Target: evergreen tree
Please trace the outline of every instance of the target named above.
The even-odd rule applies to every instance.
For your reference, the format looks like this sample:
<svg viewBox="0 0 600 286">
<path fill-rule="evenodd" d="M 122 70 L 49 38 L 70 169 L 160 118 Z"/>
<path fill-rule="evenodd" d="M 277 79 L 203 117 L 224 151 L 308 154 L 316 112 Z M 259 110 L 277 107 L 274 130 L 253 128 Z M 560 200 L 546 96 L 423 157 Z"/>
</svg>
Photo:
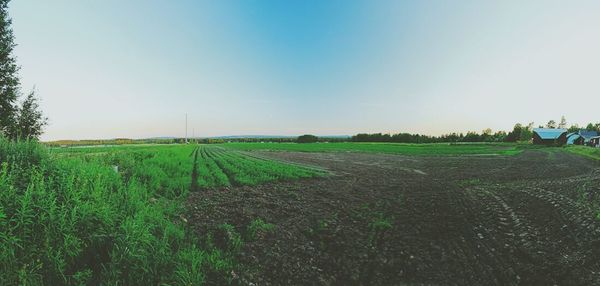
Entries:
<svg viewBox="0 0 600 286">
<path fill-rule="evenodd" d="M 0 0 L 0 133 L 10 137 L 14 137 L 16 132 L 15 121 L 17 109 L 16 104 L 19 92 L 19 81 L 18 72 L 19 68 L 16 63 L 16 59 L 13 54 L 13 50 L 15 46 L 13 32 L 11 26 L 12 22 L 8 14 L 8 6 L 9 0 Z"/>
<path fill-rule="evenodd" d="M 42 113 L 39 109 L 39 99 L 35 96 L 35 92 L 31 91 L 27 96 L 18 110 L 17 120 L 16 121 L 17 132 L 16 136 L 21 139 L 38 139 L 43 132 L 43 128 L 47 125 L 47 119 Z"/>
<path fill-rule="evenodd" d="M 586 130 L 590 131 L 595 130 L 595 127 L 593 123 L 589 123 L 586 127 Z"/>
</svg>

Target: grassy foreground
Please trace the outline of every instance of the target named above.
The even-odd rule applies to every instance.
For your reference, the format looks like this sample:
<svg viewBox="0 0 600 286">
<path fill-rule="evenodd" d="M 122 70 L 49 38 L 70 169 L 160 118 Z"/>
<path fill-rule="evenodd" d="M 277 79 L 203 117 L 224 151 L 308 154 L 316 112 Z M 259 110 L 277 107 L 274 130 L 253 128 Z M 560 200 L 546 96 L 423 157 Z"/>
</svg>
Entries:
<svg viewBox="0 0 600 286">
<path fill-rule="evenodd" d="M 0 160 L 2 164 L 0 175 L 0 285 L 87 285 L 91 284 L 124 285 L 156 285 L 160 284 L 187 285 L 201 284 L 209 276 L 226 277 L 225 272 L 232 267 L 232 257 L 217 248 L 203 246 L 186 232 L 184 222 L 179 218 L 182 212 L 181 199 L 185 193 L 183 179 L 177 175 L 178 168 L 172 169 L 159 165 L 171 161 L 166 159 L 184 158 L 192 151 L 183 149 L 168 153 L 165 158 L 139 164 L 142 154 L 129 154 L 124 156 L 90 157 L 78 157 L 72 156 L 54 159 L 44 147 L 35 143 L 12 143 L 2 140 L 0 144 Z M 123 162 L 122 173 L 116 173 L 108 161 Z"/>
<path fill-rule="evenodd" d="M 228 225 L 219 226 L 228 234 L 223 242 L 219 236 L 209 233 L 198 235 L 188 229 L 184 206 L 185 199 L 193 184 L 192 177 L 198 147 L 194 145 L 140 146 L 61 149 L 50 149 L 33 142 L 13 143 L 0 138 L 0 285 L 179 285 L 226 284 L 231 282 L 242 237 Z M 219 153 L 222 161 L 236 168 L 245 164 L 257 170 L 271 169 L 270 177 L 256 179 L 253 173 L 240 173 L 238 184 L 256 183 L 288 177 L 309 176 L 313 173 L 292 167 L 291 172 L 277 163 L 249 158 L 247 162 L 238 154 Z"/>
<path fill-rule="evenodd" d="M 426 144 L 381 143 L 363 143 L 345 142 L 343 143 L 314 143 L 308 144 L 286 143 L 231 143 L 221 144 L 223 147 L 240 150 L 266 150 L 287 151 L 310 152 L 371 152 L 410 155 L 482 155 L 486 154 L 493 155 L 515 155 L 522 151 L 518 144 L 487 144 L 483 143 L 463 144 L 450 144 L 446 143 Z"/>
</svg>

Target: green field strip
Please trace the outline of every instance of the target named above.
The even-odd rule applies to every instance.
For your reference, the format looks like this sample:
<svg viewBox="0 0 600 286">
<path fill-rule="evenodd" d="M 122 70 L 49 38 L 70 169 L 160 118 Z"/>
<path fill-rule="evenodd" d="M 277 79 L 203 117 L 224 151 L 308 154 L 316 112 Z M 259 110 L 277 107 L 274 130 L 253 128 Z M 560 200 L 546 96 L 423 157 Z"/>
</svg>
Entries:
<svg viewBox="0 0 600 286">
<path fill-rule="evenodd" d="M 370 143 L 344 142 L 342 143 L 312 143 L 308 144 L 288 143 L 224 143 L 218 145 L 224 148 L 229 149 L 249 151 L 255 150 L 278 151 L 309 152 L 366 152 L 405 155 L 434 156 L 473 155 L 516 155 L 523 151 L 519 144 L 500 143 L 492 144 L 493 143 L 452 144 L 446 143 L 424 144 L 390 143 Z"/>
</svg>

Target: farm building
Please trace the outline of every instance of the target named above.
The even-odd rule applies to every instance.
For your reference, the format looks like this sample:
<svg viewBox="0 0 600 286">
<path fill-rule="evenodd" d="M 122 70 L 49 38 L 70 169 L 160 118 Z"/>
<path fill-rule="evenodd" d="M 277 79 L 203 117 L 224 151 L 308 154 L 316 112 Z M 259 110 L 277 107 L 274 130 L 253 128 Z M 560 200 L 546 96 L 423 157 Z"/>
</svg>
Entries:
<svg viewBox="0 0 600 286">
<path fill-rule="evenodd" d="M 570 145 L 586 145 L 589 143 L 590 139 L 599 135 L 598 132 L 594 131 L 582 130 L 577 131 L 579 132 L 574 132 L 567 134 L 567 144 Z"/>
<path fill-rule="evenodd" d="M 584 143 L 584 138 L 575 132 L 567 134 L 567 145 L 583 145 Z"/>
<path fill-rule="evenodd" d="M 567 129 L 543 128 L 533 128 L 533 144 L 546 145 L 563 145 L 567 143 Z"/>
<path fill-rule="evenodd" d="M 591 138 L 590 139 L 588 145 L 589 145 L 593 147 L 598 147 L 596 148 L 600 147 L 600 136 L 596 136 Z"/>
<path fill-rule="evenodd" d="M 584 140 L 583 144 L 588 144 L 590 141 L 590 139 L 596 137 L 600 135 L 597 131 L 580 130 L 579 133 L 579 134 Z"/>
</svg>

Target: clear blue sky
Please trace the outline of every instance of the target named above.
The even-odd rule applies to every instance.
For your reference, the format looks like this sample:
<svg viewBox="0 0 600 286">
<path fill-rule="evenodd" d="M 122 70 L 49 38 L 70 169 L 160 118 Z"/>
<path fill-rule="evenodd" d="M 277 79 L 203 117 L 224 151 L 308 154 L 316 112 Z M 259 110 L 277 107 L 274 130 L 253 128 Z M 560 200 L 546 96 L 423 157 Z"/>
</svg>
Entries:
<svg viewBox="0 0 600 286">
<path fill-rule="evenodd" d="M 160 0 L 47 1 L 17 0 L 10 4 L 23 86 L 27 91 L 35 85 L 50 122 L 44 140 L 125 137 L 184 136 L 184 113 L 189 113 L 189 128 L 198 136 L 245 134 L 353 134 L 359 132 L 415 132 L 435 135 L 449 132 L 480 131 L 485 128 L 508 130 L 517 122 L 541 124 L 564 115 L 571 124 L 600 120 L 600 1 L 244 1 L 164 1 Z"/>
</svg>

